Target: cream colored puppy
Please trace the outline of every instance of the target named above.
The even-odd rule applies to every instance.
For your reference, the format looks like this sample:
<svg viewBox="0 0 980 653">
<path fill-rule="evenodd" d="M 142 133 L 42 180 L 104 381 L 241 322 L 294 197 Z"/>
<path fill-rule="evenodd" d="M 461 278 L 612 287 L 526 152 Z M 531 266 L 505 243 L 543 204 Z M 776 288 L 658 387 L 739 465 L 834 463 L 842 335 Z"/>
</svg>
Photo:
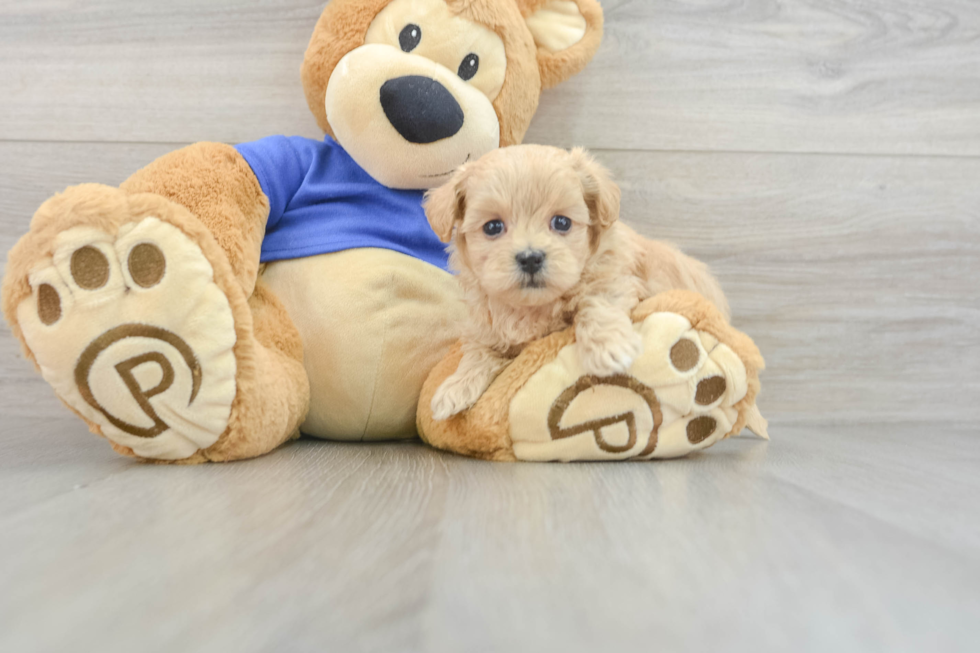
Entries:
<svg viewBox="0 0 980 653">
<path fill-rule="evenodd" d="M 644 239 L 618 220 L 621 192 L 606 170 L 581 148 L 568 151 L 545 146 L 525 145 L 498 149 L 458 169 L 447 184 L 427 194 L 425 208 L 431 227 L 443 242 L 451 242 L 451 266 L 457 271 L 471 315 L 462 340 L 463 356 L 457 371 L 437 390 L 431 405 L 436 420 L 444 420 L 472 406 L 506 364 L 528 343 L 573 324 L 584 370 L 599 377 L 625 373 L 642 351 L 642 341 L 631 325 L 630 311 L 642 300 L 667 289 L 697 290 L 728 314 L 728 305 L 719 284 L 706 265 L 687 256 L 670 244 Z"/>
</svg>

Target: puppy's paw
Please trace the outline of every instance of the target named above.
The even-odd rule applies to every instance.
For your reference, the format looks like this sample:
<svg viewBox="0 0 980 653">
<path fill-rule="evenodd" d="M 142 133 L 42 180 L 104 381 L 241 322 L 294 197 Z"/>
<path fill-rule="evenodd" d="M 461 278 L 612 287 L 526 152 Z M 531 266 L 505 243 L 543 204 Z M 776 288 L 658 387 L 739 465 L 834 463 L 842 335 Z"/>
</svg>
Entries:
<svg viewBox="0 0 980 653">
<path fill-rule="evenodd" d="M 643 353 L 643 342 L 641 336 L 631 328 L 625 329 L 614 329 L 579 342 L 579 349 L 583 368 L 587 374 L 599 377 L 604 377 L 627 373 L 635 360 Z"/>
<path fill-rule="evenodd" d="M 459 377 L 455 375 L 446 380 L 439 388 L 432 399 L 431 405 L 433 417 L 436 421 L 442 421 L 450 418 L 466 410 L 474 405 L 486 390 L 486 385 L 480 383 L 474 377 Z"/>
</svg>

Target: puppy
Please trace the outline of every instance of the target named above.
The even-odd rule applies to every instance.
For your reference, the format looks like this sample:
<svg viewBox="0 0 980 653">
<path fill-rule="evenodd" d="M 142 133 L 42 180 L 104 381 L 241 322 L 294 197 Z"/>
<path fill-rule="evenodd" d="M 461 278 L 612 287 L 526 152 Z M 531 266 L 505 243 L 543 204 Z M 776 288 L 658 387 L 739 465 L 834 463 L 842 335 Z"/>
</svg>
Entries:
<svg viewBox="0 0 980 653">
<path fill-rule="evenodd" d="M 567 151 L 546 146 L 525 145 L 498 149 L 457 170 L 447 184 L 426 194 L 425 209 L 430 224 L 442 242 L 450 242 L 451 265 L 458 274 L 471 315 L 462 338 L 463 356 L 457 371 L 442 384 L 431 401 L 434 419 L 444 420 L 472 406 L 504 367 L 528 343 L 573 324 L 584 370 L 599 377 L 625 373 L 642 351 L 642 340 L 631 324 L 630 312 L 640 301 L 664 290 L 683 288 L 700 292 L 728 315 L 728 305 L 720 286 L 705 264 L 688 257 L 670 244 L 644 239 L 618 220 L 621 192 L 604 168 L 582 149 Z"/>
</svg>

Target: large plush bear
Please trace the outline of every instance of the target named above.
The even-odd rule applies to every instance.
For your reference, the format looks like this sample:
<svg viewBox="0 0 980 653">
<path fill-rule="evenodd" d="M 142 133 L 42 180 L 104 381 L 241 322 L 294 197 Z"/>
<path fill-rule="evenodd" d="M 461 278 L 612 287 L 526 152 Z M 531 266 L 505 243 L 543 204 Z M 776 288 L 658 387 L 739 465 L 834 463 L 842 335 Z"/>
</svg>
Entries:
<svg viewBox="0 0 980 653">
<path fill-rule="evenodd" d="M 522 142 L 542 91 L 584 68 L 601 40 L 602 16 L 597 0 L 331 0 L 317 23 L 301 71 L 310 109 L 327 136 L 323 142 L 279 136 L 237 146 L 203 142 L 161 157 L 116 188 L 94 185 L 73 187 L 47 201 L 36 213 L 26 234 L 11 252 L 3 287 L 3 309 L 15 335 L 61 399 L 120 453 L 153 460 L 192 462 L 232 460 L 261 455 L 302 432 L 324 438 L 354 440 L 414 437 L 417 403 L 423 380 L 456 339 L 462 307 L 443 247 L 427 224 L 421 203 L 424 190 L 441 184 L 457 166 L 492 149 Z"/>
</svg>

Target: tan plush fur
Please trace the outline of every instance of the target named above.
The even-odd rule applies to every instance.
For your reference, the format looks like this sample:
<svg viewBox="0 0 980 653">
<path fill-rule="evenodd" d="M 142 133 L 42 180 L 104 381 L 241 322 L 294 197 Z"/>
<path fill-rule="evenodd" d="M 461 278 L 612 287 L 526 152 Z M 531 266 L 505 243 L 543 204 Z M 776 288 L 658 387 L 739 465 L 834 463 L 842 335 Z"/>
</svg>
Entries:
<svg viewBox="0 0 980 653">
<path fill-rule="evenodd" d="M 334 135 L 328 123 L 324 101 L 326 90 L 332 72 L 344 55 L 363 44 L 369 26 L 377 15 L 392 0 L 331 0 L 327 4 L 318 21 L 308 46 L 301 68 L 302 81 L 308 104 L 320 127 L 326 134 Z"/>
<path fill-rule="evenodd" d="M 575 329 L 568 328 L 530 343 L 500 374 L 472 408 L 447 420 L 438 420 L 433 417 L 431 403 L 439 387 L 456 371 L 463 357 L 462 345 L 458 345 L 434 369 L 424 385 L 419 404 L 418 429 L 424 441 L 437 448 L 477 458 L 498 461 L 516 461 L 510 434 L 509 407 L 515 396 L 541 368 L 555 359 L 561 350 L 575 342 Z M 632 313 L 632 322 L 640 322 L 654 313 L 665 312 L 676 313 L 688 319 L 693 328 L 710 334 L 731 348 L 746 366 L 749 391 L 735 407 L 740 417 L 725 437 L 739 434 L 745 426 L 760 389 L 759 374 L 765 366 L 762 356 L 751 338 L 731 327 L 724 315 L 710 302 L 696 293 L 684 290 L 673 290 L 661 293 L 641 303 Z"/>
<path fill-rule="evenodd" d="M 500 146 L 521 143 L 537 107 L 542 89 L 552 87 L 581 71 L 596 53 L 602 40 L 603 18 L 601 8 L 596 0 L 577 0 L 577 4 L 587 23 L 586 35 L 579 43 L 565 51 L 552 54 L 537 47 L 524 20 L 544 2 L 517 0 L 448 0 L 449 8 L 457 14 L 493 30 L 504 42 L 507 58 L 507 72 L 501 92 L 492 102 L 500 124 Z M 301 70 L 303 84 L 309 107 L 323 131 L 333 135 L 326 113 L 324 98 L 329 77 L 337 64 L 347 53 L 364 44 L 364 37 L 373 19 L 392 0 L 331 0 L 322 14 L 309 44 Z"/>
<path fill-rule="evenodd" d="M 135 173 L 119 187 L 128 194 L 143 193 L 155 193 L 184 207 L 197 217 L 214 237 L 226 256 L 242 289 L 249 295 L 255 285 L 258 272 L 259 255 L 269 209 L 268 203 L 250 167 L 232 146 L 215 143 L 197 143 L 163 156 Z"/>
<path fill-rule="evenodd" d="M 542 86 L 546 89 L 556 86 L 570 77 L 582 71 L 599 47 L 602 40 L 604 19 L 601 7 L 596 0 L 576 0 L 576 4 L 587 25 L 585 36 L 575 45 L 565 50 L 555 53 L 541 47 L 537 47 L 537 56 Z M 522 15 L 526 18 L 548 3 L 549 0 L 518 0 Z"/>
<path fill-rule="evenodd" d="M 641 301 L 667 289 L 696 289 L 715 303 L 727 316 L 728 307 L 720 286 L 706 266 L 665 243 L 649 241 L 618 221 L 621 194 L 607 172 L 582 150 L 567 151 L 544 146 L 524 145 L 497 150 L 460 169 L 446 185 L 428 194 L 425 210 L 434 229 L 445 241 L 452 237 L 452 265 L 457 271 L 471 315 L 462 343 L 463 358 L 456 372 L 434 396 L 433 411 L 437 418 L 446 418 L 472 406 L 501 369 L 528 343 L 574 324 L 586 371 L 599 377 L 625 373 L 642 350 L 639 335 L 633 331 L 628 312 Z M 521 269 L 520 257 L 534 254 L 542 258 L 544 267 L 531 275 Z M 484 228 L 497 223 L 503 233 L 488 237 Z M 556 219 L 567 220 L 569 228 L 561 232 L 553 226 Z"/>
</svg>

